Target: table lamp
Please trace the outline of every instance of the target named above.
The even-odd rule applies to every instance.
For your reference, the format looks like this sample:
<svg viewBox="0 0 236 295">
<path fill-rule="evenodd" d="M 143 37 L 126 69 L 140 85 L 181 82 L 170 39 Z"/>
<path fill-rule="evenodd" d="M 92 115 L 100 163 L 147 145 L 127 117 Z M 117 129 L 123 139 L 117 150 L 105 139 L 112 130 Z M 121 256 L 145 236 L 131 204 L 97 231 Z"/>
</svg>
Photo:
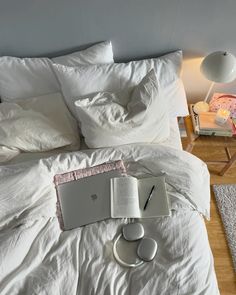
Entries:
<svg viewBox="0 0 236 295">
<path fill-rule="evenodd" d="M 235 56 L 230 53 L 222 51 L 218 51 L 210 54 L 205 57 L 202 62 L 200 68 L 201 71 L 206 78 L 212 82 L 206 95 L 204 101 L 197 102 L 194 106 L 194 112 L 198 114 L 204 112 L 209 111 L 209 106 L 207 102 L 208 98 L 215 83 L 228 83 L 233 81 L 236 77 L 236 60 Z"/>
</svg>

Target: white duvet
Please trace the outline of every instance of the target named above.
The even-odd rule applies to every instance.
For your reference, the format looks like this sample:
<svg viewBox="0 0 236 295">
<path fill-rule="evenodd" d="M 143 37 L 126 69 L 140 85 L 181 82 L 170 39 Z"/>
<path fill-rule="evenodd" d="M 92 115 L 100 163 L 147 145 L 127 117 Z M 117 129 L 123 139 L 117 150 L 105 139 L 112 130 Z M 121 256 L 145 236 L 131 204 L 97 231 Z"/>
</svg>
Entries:
<svg viewBox="0 0 236 295">
<path fill-rule="evenodd" d="M 214 269 L 212 256 L 202 215 L 209 217 L 210 194 L 209 189 L 209 175 L 205 164 L 191 154 L 173 149 L 156 145 L 128 145 L 115 148 L 77 152 L 55 156 L 49 158 L 0 167 L 0 294 L 34 294 L 65 295 L 80 294 L 84 295 L 95 294 L 111 294 L 184 295 L 204 294 L 209 295 L 219 294 Z M 107 220 L 69 231 L 64 232 L 60 230 L 56 214 L 56 195 L 53 183 L 54 174 L 95 165 L 123 158 L 129 174 L 139 177 L 143 177 L 165 173 L 172 212 L 172 216 L 159 218 L 142 220 L 147 235 L 155 239 L 158 244 L 158 251 L 154 260 L 137 268 L 131 269 L 120 266 L 114 259 L 112 251 L 113 240 L 120 231 L 120 226 L 128 221 L 124 219 Z"/>
</svg>

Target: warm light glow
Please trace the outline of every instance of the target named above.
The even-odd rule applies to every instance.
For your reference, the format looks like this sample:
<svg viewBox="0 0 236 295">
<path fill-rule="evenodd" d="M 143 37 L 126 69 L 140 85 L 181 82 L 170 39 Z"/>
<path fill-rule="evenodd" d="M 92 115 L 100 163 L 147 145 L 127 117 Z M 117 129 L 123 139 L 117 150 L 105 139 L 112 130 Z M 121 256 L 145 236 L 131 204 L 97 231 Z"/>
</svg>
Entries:
<svg viewBox="0 0 236 295">
<path fill-rule="evenodd" d="M 222 108 L 218 110 L 216 114 L 216 118 L 215 119 L 217 123 L 224 124 L 228 119 L 230 115 L 230 111 L 226 109 L 222 109 Z"/>
<path fill-rule="evenodd" d="M 185 59 L 183 63 L 182 78 L 184 84 L 188 99 L 195 102 L 198 101 L 203 100 L 210 85 L 210 81 L 206 79 L 202 73 L 200 71 L 200 65 L 204 57 L 201 57 L 197 58 Z"/>
</svg>

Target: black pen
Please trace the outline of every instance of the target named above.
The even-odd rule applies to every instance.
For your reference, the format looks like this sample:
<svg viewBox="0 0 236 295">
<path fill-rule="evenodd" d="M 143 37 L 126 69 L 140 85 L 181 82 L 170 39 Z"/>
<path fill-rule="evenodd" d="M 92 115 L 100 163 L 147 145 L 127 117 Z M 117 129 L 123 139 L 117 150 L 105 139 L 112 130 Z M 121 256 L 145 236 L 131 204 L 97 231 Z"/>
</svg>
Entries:
<svg viewBox="0 0 236 295">
<path fill-rule="evenodd" d="M 143 211 L 144 210 L 145 210 L 148 204 L 152 197 L 155 186 L 156 185 L 153 185 L 150 192 L 148 197 L 145 203 Z"/>
</svg>

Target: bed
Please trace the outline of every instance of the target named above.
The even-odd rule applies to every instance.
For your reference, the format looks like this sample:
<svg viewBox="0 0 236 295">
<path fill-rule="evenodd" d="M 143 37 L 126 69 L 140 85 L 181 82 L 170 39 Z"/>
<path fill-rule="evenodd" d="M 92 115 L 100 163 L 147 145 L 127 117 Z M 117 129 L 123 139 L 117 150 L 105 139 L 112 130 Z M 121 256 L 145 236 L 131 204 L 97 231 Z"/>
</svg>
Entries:
<svg viewBox="0 0 236 295">
<path fill-rule="evenodd" d="M 186 295 L 201 294 L 212 295 L 219 294 L 214 268 L 213 259 L 203 218 L 210 219 L 210 203 L 209 174 L 206 166 L 201 160 L 182 150 L 177 117 L 186 115 L 187 109 L 185 93 L 180 77 L 182 51 L 176 51 L 161 57 L 125 63 L 114 63 L 111 42 L 103 42 L 82 51 L 50 60 L 46 58 L 28 58 L 0 57 L 0 93 L 2 101 L 0 105 L 0 256 L 0 294 L 157 294 Z M 118 264 L 113 255 L 113 243 L 122 226 L 130 221 L 126 219 L 110 219 L 67 231 L 62 231 L 59 225 L 56 210 L 57 199 L 53 178 L 58 174 L 111 162 L 123 160 L 128 174 L 138 178 L 165 175 L 171 211 L 171 216 L 140 220 L 147 234 L 157 241 L 158 249 L 154 260 L 135 268 L 127 268 Z"/>
</svg>

